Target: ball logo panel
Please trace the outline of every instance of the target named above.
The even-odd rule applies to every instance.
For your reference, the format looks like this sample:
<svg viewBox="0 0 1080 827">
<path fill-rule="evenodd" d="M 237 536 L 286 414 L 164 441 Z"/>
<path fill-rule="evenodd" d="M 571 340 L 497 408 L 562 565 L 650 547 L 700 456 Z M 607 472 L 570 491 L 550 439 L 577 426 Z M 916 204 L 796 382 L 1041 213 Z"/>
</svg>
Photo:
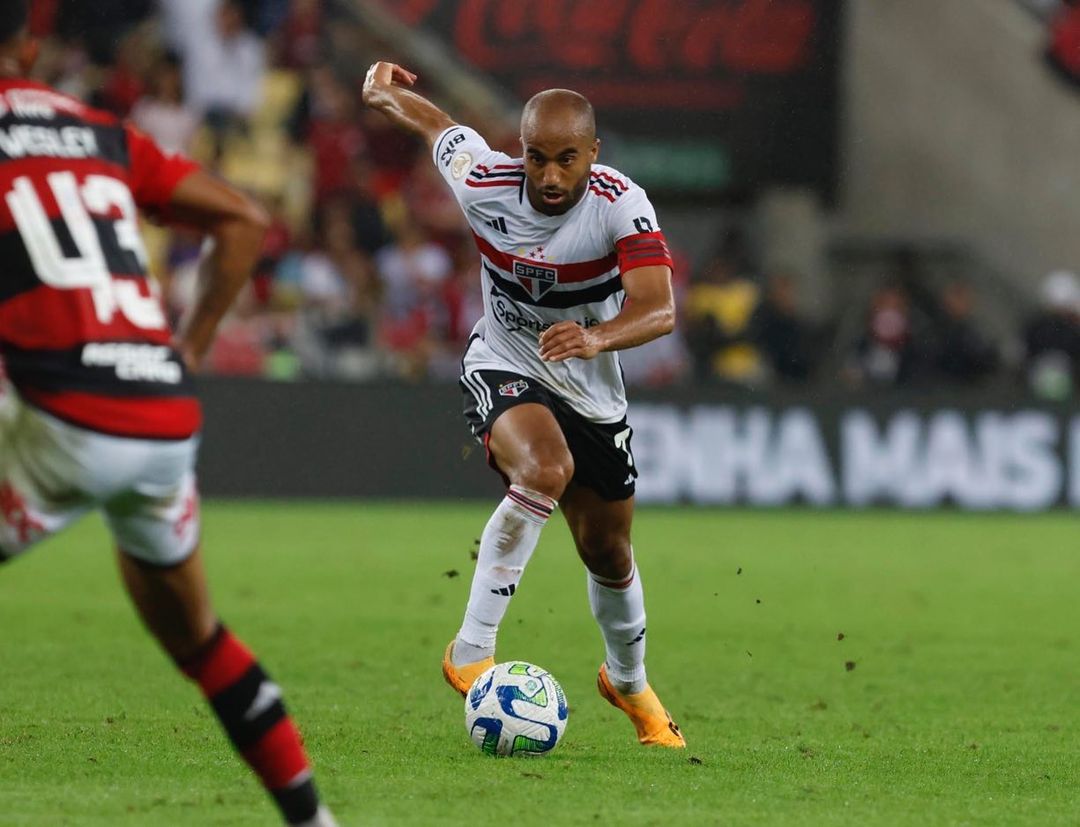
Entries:
<svg viewBox="0 0 1080 827">
<path fill-rule="evenodd" d="M 496 665 L 478 677 L 467 694 L 465 704 L 465 724 L 471 739 L 484 754 L 504 756 L 545 754 L 555 748 L 565 730 L 568 708 L 562 688 L 550 673 L 535 665 L 523 662 L 511 662 Z"/>
</svg>

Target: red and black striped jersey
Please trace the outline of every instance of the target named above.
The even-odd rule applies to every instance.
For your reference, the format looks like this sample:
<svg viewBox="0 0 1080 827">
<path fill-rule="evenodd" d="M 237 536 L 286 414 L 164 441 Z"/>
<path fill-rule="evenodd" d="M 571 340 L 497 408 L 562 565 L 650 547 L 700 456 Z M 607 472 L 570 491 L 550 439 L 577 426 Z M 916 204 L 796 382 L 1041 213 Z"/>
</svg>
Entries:
<svg viewBox="0 0 1080 827">
<path fill-rule="evenodd" d="M 103 433 L 143 438 L 184 439 L 201 427 L 201 412 L 181 357 L 171 346 L 171 333 L 154 281 L 148 276 L 146 251 L 139 231 L 139 211 L 163 213 L 179 181 L 198 168 L 192 161 L 163 153 L 149 138 L 112 116 L 30 80 L 0 80 L 0 292 L 0 353 L 9 378 L 24 400 L 63 420 Z"/>
</svg>

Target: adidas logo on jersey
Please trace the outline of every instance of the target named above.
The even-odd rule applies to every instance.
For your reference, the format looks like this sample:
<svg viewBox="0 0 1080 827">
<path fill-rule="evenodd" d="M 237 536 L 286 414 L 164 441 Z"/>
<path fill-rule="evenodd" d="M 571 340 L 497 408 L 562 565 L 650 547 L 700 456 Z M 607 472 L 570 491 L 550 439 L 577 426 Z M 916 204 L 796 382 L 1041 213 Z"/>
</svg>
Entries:
<svg viewBox="0 0 1080 827">
<path fill-rule="evenodd" d="M 489 226 L 501 233 L 507 235 L 509 234 L 504 217 L 498 217 L 498 218 L 485 222 Z"/>
</svg>

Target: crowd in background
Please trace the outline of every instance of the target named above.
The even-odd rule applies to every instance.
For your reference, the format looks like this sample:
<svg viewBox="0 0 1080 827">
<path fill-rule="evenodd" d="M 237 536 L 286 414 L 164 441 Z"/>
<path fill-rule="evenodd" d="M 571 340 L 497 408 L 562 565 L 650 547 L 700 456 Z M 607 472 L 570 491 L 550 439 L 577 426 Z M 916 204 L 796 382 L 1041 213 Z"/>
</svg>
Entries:
<svg viewBox="0 0 1080 827">
<path fill-rule="evenodd" d="M 38 75 L 58 88 L 130 119 L 167 149 L 191 155 L 259 196 L 273 219 L 255 276 L 223 329 L 208 362 L 211 372 L 275 377 L 454 379 L 469 330 L 482 313 L 477 253 L 457 205 L 420 145 L 359 104 L 361 75 L 374 51 L 356 28 L 328 23 L 322 0 L 103 0 L 61 8 L 61 0 L 37 0 L 32 25 L 46 43 Z M 1043 292 L 1042 308 L 1011 343 L 990 340 L 977 321 L 977 285 L 959 279 L 928 286 L 910 262 L 900 262 L 872 292 L 855 330 L 808 318 L 800 309 L 797 272 L 761 272 L 743 233 L 732 230 L 697 263 L 677 249 L 675 282 L 680 321 L 675 334 L 624 354 L 625 375 L 631 384 L 659 386 L 693 382 L 755 387 L 837 381 L 850 386 L 925 386 L 1020 381 L 1045 396 L 1066 397 L 1080 378 L 1080 282 L 1069 272 L 1050 274 Z M 191 301 L 200 251 L 196 237 L 148 228 L 154 270 L 174 319 L 182 315 Z M 516 154 L 516 136 L 502 123 L 468 112 L 460 114 L 499 147 Z M 334 61 L 335 37 L 344 43 L 348 61 Z"/>
</svg>

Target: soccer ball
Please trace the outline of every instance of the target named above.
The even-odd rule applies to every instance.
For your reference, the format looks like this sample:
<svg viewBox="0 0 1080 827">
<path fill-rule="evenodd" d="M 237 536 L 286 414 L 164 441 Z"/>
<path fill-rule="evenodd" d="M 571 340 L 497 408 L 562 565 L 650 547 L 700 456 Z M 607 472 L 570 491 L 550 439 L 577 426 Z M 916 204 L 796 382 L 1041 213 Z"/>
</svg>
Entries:
<svg viewBox="0 0 1080 827">
<path fill-rule="evenodd" d="M 569 710 L 562 688 L 550 673 L 540 667 L 524 662 L 517 661 L 497 664 L 480 675 L 471 686 L 465 700 L 465 724 L 471 739 L 485 754 L 506 756 L 545 754 L 555 748 L 565 730 Z"/>
</svg>

